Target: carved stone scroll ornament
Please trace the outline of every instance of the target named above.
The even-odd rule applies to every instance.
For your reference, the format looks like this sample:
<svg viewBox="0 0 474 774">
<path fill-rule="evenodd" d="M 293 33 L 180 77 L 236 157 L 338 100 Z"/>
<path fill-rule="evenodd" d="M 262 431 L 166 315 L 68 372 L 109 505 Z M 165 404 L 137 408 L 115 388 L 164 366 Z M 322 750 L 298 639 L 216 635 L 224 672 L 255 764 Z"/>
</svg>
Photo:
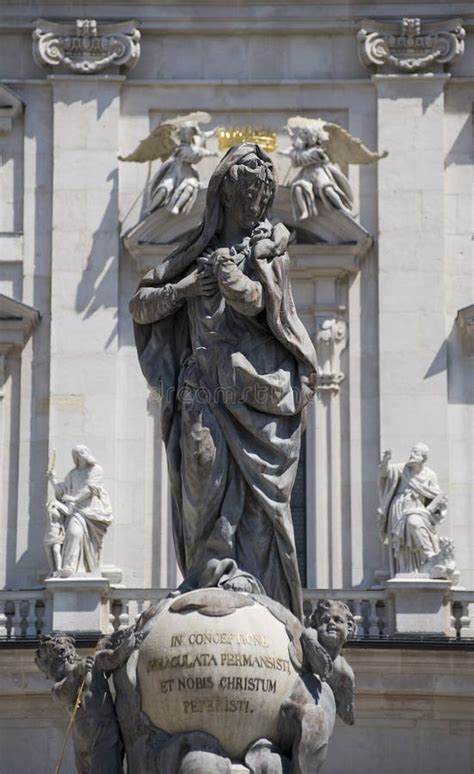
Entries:
<svg viewBox="0 0 474 774">
<path fill-rule="evenodd" d="M 343 351 L 347 346 L 348 340 L 347 324 L 341 319 L 331 317 L 319 321 L 316 337 L 316 349 L 318 360 L 318 380 L 317 391 L 331 391 L 335 393 L 339 392 L 340 385 L 344 378 L 344 374 L 341 370 L 341 355 Z"/>
<path fill-rule="evenodd" d="M 462 26 L 462 20 L 456 19 L 437 22 L 424 22 L 419 18 L 404 18 L 399 22 L 384 22 L 364 20 L 357 35 L 359 56 L 362 63 L 368 67 L 392 66 L 395 70 L 411 73 L 428 68 L 432 64 L 449 64 L 464 53 L 465 30 Z"/>
<path fill-rule="evenodd" d="M 64 66 L 72 72 L 80 74 L 92 74 L 103 70 L 109 66 L 123 66 L 130 70 L 136 65 L 140 54 L 140 33 L 133 21 L 115 24 L 102 25 L 91 19 L 77 19 L 74 24 L 63 24 L 42 20 L 36 22 L 36 28 L 33 32 L 33 53 L 35 61 L 41 66 Z"/>
</svg>

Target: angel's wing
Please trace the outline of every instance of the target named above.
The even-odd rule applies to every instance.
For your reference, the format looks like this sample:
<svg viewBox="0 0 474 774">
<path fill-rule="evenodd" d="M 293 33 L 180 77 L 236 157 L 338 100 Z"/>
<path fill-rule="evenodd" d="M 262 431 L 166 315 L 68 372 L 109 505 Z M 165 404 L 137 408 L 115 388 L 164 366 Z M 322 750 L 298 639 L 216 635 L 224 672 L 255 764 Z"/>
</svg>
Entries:
<svg viewBox="0 0 474 774">
<path fill-rule="evenodd" d="M 327 154 L 332 161 L 339 164 L 367 164 L 372 163 L 388 155 L 386 151 L 380 153 L 370 151 L 362 142 L 359 138 L 355 138 L 347 131 L 338 125 L 331 123 L 324 123 L 323 128 L 329 136 L 329 141 L 326 148 Z"/>
<path fill-rule="evenodd" d="M 328 683 L 332 689 L 334 694 L 336 705 L 336 711 L 338 715 L 347 725 L 354 725 L 354 674 L 352 669 L 344 657 L 340 655 L 335 658 L 333 672 L 328 679 Z"/>
<path fill-rule="evenodd" d="M 176 131 L 179 126 L 185 123 L 207 123 L 211 120 L 211 116 L 207 113 L 202 111 L 198 111 L 192 113 L 175 117 L 159 124 L 151 133 L 148 137 L 141 141 L 137 147 L 132 153 L 125 157 L 119 156 L 120 161 L 130 161 L 142 163 L 160 158 L 162 161 L 166 161 L 174 152 L 178 145 L 176 138 Z"/>
</svg>

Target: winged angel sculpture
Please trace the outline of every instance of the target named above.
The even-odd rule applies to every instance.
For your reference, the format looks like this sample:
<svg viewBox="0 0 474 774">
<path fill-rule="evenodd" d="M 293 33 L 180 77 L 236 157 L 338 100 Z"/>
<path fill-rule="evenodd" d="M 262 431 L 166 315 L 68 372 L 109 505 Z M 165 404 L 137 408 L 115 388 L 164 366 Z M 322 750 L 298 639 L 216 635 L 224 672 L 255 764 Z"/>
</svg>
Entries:
<svg viewBox="0 0 474 774">
<path fill-rule="evenodd" d="M 340 168 L 340 164 L 369 164 L 386 156 L 387 152 L 379 153 L 370 151 L 360 140 L 336 124 L 317 119 L 295 116 L 288 120 L 286 130 L 291 140 L 291 146 L 279 152 L 289 157 L 293 166 L 300 169 L 291 185 L 292 203 L 295 219 L 301 220 L 318 215 L 320 208 L 335 208 L 351 214 L 353 203 L 353 194 L 349 181 Z"/>
<path fill-rule="evenodd" d="M 219 155 L 206 149 L 206 140 L 215 134 L 215 130 L 205 131 L 201 129 L 200 124 L 209 122 L 212 118 L 208 113 L 200 111 L 162 121 L 138 146 L 131 154 L 125 157 L 119 157 L 122 161 L 142 163 L 160 159 L 163 163 L 151 182 L 150 189 L 148 214 L 164 206 L 173 214 L 186 214 L 190 212 L 195 202 L 199 188 L 199 176 L 195 165 L 205 157 Z"/>
</svg>

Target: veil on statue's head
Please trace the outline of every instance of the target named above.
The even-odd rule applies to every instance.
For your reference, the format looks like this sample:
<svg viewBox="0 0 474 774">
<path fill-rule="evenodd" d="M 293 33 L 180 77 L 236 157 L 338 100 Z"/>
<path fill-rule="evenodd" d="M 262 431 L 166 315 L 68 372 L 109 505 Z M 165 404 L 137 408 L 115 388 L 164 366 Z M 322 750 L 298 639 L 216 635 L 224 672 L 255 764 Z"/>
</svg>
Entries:
<svg viewBox="0 0 474 774">
<path fill-rule="evenodd" d="M 233 166 L 237 164 L 245 165 L 245 160 L 252 155 L 256 156 L 266 168 L 271 179 L 273 189 L 270 196 L 268 207 L 272 204 L 276 191 L 277 185 L 273 162 L 269 156 L 256 143 L 243 143 L 230 148 L 220 160 L 209 181 L 206 199 L 206 205 L 202 223 L 192 233 L 184 244 L 179 246 L 161 265 L 147 274 L 143 279 L 139 286 L 150 286 L 163 284 L 175 279 L 184 273 L 193 261 L 202 254 L 211 241 L 218 230 L 222 215 L 221 188 L 226 177 Z"/>
</svg>

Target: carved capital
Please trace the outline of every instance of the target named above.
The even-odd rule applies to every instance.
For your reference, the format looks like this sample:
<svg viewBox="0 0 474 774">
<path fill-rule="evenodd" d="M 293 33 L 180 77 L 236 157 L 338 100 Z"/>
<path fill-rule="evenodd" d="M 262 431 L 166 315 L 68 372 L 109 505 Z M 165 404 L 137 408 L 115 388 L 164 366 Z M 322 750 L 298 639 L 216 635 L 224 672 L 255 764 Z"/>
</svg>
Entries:
<svg viewBox="0 0 474 774">
<path fill-rule="evenodd" d="M 463 54 L 465 33 L 461 18 L 437 22 L 426 22 L 418 18 L 404 18 L 399 22 L 382 22 L 364 19 L 357 35 L 359 58 L 366 67 L 380 67 L 387 66 L 406 73 L 412 73 L 426 69 L 437 63 L 441 65 L 451 63 Z"/>
<path fill-rule="evenodd" d="M 340 385 L 345 376 L 341 369 L 341 356 L 348 343 L 348 333 L 347 326 L 344 320 L 334 317 L 319 319 L 315 343 L 318 361 L 318 391 L 330 391 L 334 393 L 339 392 Z"/>
<path fill-rule="evenodd" d="M 63 66 L 73 73 L 82 74 L 93 74 L 101 71 L 110 66 L 132 68 L 136 65 L 140 54 L 140 33 L 133 21 L 103 25 L 92 19 L 77 19 L 75 24 L 61 24 L 38 19 L 33 35 L 33 57 L 40 66 Z"/>
</svg>

